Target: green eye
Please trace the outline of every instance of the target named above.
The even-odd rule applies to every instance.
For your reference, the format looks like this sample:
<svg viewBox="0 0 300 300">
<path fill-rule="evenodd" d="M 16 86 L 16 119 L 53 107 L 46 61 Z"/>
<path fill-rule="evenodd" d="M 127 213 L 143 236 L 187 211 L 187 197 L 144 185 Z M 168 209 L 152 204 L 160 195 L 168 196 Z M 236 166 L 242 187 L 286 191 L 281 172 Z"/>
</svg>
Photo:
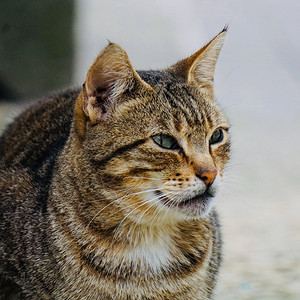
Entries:
<svg viewBox="0 0 300 300">
<path fill-rule="evenodd" d="M 172 137 L 167 135 L 161 134 L 152 137 L 153 141 L 161 147 L 163 148 L 170 149 L 178 149 L 180 148 L 176 140 Z"/>
<path fill-rule="evenodd" d="M 218 143 L 222 141 L 224 136 L 223 134 L 223 130 L 221 129 L 219 129 L 215 131 L 212 135 L 209 141 L 209 143 L 210 145 Z"/>
</svg>

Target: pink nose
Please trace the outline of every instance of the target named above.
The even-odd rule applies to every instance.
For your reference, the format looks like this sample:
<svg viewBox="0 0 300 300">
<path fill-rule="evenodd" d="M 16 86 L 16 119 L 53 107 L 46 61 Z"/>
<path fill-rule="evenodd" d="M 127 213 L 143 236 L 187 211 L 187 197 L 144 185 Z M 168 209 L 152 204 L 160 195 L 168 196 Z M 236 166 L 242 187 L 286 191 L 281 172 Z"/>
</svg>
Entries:
<svg viewBox="0 0 300 300">
<path fill-rule="evenodd" d="M 203 182 L 207 185 L 212 184 L 215 179 L 215 178 L 217 175 L 217 170 L 215 169 L 210 170 L 204 169 L 198 174 L 198 175 Z"/>
</svg>

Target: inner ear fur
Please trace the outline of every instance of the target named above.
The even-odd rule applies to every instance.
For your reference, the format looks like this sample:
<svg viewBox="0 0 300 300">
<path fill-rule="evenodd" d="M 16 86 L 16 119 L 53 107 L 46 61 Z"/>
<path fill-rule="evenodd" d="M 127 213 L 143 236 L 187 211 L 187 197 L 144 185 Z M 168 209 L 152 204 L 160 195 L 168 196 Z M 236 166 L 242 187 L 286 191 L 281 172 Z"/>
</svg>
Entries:
<svg viewBox="0 0 300 300">
<path fill-rule="evenodd" d="M 215 67 L 217 62 L 218 57 L 224 43 L 227 31 L 227 27 L 225 27 L 219 34 L 203 47 L 198 51 L 189 57 L 180 61 L 174 65 L 169 68 L 168 71 L 175 74 L 181 77 L 189 84 L 196 86 L 202 90 L 206 90 L 205 92 L 213 97 L 213 87 Z"/>
<path fill-rule="evenodd" d="M 84 135 L 85 127 L 85 123 L 88 121 L 94 124 L 107 120 L 111 117 L 114 107 L 122 103 L 124 93 L 143 88 L 150 89 L 150 86 L 144 82 L 133 68 L 126 52 L 118 44 L 110 43 L 98 56 L 88 71 L 87 75 L 80 94 L 75 105 L 75 122 L 76 130 L 79 135 Z"/>
</svg>

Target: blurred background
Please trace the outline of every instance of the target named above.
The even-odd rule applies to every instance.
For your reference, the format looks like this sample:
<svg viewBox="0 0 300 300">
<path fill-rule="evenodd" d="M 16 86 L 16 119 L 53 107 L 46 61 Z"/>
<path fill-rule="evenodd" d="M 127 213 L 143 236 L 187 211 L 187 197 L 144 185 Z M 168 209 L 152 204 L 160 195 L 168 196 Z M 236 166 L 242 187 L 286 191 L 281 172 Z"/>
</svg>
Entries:
<svg viewBox="0 0 300 300">
<path fill-rule="evenodd" d="M 224 242 L 224 260 L 215 299 L 300 299 L 300 137 L 300 84 L 300 62 L 299 58 L 300 44 L 300 2 L 296 0 L 184 0 L 143 0 L 110 1 L 98 0 L 30 0 L 0 0 L 0 130 L 28 103 L 55 90 L 59 90 L 71 85 L 81 85 L 90 64 L 109 40 L 120 44 L 127 51 L 135 69 L 164 68 L 198 50 L 228 24 L 229 31 L 216 68 L 215 85 L 217 99 L 228 116 L 232 126 L 233 155 L 224 180 L 224 188 L 216 202 L 223 228 Z"/>
</svg>

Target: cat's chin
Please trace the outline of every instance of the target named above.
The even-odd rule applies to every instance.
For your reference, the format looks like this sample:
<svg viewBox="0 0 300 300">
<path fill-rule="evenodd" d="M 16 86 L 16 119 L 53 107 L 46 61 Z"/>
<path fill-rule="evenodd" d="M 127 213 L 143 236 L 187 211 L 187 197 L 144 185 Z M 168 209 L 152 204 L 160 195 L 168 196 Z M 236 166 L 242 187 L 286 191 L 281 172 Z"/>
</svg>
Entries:
<svg viewBox="0 0 300 300">
<path fill-rule="evenodd" d="M 171 210 L 174 210 L 181 215 L 183 214 L 183 215 L 187 217 L 200 218 L 206 216 L 210 211 L 213 205 L 213 203 L 214 193 L 211 193 L 207 191 L 205 191 L 205 192 L 194 197 L 179 201 L 171 201 L 167 199 L 164 197 L 161 198 L 162 203 L 166 206 Z"/>
</svg>

